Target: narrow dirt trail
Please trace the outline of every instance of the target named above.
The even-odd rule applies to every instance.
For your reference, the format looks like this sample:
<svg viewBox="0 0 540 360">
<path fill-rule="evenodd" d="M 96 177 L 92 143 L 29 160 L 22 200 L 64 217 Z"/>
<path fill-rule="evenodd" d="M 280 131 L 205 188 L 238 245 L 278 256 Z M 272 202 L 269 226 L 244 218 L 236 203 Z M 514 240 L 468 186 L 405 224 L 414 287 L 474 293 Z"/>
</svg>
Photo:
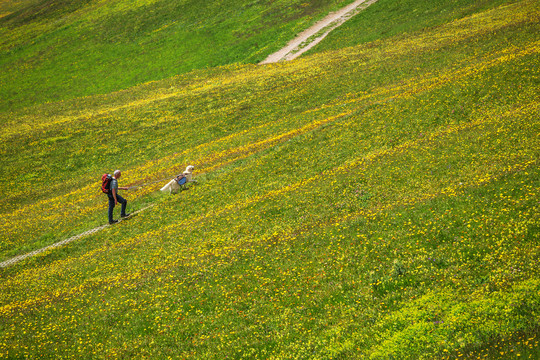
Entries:
<svg viewBox="0 0 540 360">
<path fill-rule="evenodd" d="M 338 27 L 358 13 L 377 1 L 378 0 L 356 0 L 355 2 L 335 12 L 331 13 L 323 19 L 301 33 L 294 39 L 289 42 L 284 48 L 270 55 L 259 64 L 266 64 L 292 60 L 296 58 L 319 43 L 333 30 Z"/>
<path fill-rule="evenodd" d="M 16 264 L 16 263 L 29 257 L 37 255 L 41 253 L 61 246 L 69 243 L 78 239 L 98 232 L 108 227 L 113 225 L 106 224 L 92 229 L 71 237 L 50 245 L 33 251 L 32 252 L 16 256 L 10 259 L 0 262 L 0 268 L 1 268 Z M 152 207 L 156 204 L 152 204 L 130 214 L 130 218 L 135 215 L 146 210 L 147 209 Z M 126 219 L 118 219 L 120 222 Z"/>
</svg>

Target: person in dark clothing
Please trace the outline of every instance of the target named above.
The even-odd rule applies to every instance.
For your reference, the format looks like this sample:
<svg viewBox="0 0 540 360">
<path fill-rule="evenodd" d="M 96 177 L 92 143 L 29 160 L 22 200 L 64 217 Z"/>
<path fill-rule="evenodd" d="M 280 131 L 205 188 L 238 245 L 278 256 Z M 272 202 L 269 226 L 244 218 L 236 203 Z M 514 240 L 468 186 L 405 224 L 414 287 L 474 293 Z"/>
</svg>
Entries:
<svg viewBox="0 0 540 360">
<path fill-rule="evenodd" d="M 118 194 L 118 190 L 128 190 L 128 187 L 118 187 L 118 180 L 121 176 L 121 170 L 116 170 L 110 184 L 110 190 L 108 193 L 109 203 L 108 212 L 108 216 L 109 224 L 113 224 L 119 221 L 113 219 L 113 211 L 115 206 L 119 203 L 122 205 L 121 210 L 121 217 L 123 218 L 128 216 L 131 214 L 126 214 L 127 200 Z"/>
</svg>

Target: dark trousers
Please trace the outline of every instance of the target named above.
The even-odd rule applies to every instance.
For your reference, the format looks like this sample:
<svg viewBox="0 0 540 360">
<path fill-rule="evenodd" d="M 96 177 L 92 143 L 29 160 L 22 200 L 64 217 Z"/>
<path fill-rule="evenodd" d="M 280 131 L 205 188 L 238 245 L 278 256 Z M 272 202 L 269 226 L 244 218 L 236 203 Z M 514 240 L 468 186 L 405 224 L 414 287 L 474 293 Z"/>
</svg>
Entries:
<svg viewBox="0 0 540 360">
<path fill-rule="evenodd" d="M 115 200 L 113 196 L 109 196 L 109 202 L 108 213 L 109 222 L 110 224 L 113 220 L 113 210 L 115 206 Z M 118 194 L 116 194 L 118 202 L 122 204 L 121 211 L 121 216 L 125 216 L 126 214 L 127 200 L 122 197 Z"/>
</svg>

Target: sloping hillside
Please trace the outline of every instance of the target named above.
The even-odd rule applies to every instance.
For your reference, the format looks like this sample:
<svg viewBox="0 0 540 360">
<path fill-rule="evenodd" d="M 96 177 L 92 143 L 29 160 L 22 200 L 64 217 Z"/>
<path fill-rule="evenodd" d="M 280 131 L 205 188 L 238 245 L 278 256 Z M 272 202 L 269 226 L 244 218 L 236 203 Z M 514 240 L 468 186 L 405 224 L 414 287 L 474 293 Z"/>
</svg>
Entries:
<svg viewBox="0 0 540 360">
<path fill-rule="evenodd" d="M 298 0 L 270 1 L 229 0 L 225 1 L 113 0 L 100 1 L 96 0 L 76 1 L 28 0 L 15 2 L 3 0 L 0 5 L 0 110 L 9 110 L 42 102 L 110 92 L 148 81 L 162 79 L 196 69 L 235 63 L 257 62 L 286 43 L 294 35 L 330 11 L 346 4 L 351 0 L 313 1 L 305 2 Z"/>
<path fill-rule="evenodd" d="M 2 260 L 35 249 L 106 222 L 106 199 L 98 192 L 100 174 L 120 167 L 124 172 L 120 185 L 143 185 L 124 194 L 132 211 L 155 203 L 151 209 L 98 233 L 0 271 L 0 357 L 176 358 L 217 359 L 230 358 L 301 359 L 363 358 L 384 359 L 484 358 L 517 359 L 538 357 L 539 267 L 539 97 L 540 4 L 526 0 L 515 3 L 483 7 L 460 19 L 346 48 L 326 51 L 288 63 L 261 66 L 237 64 L 199 70 L 112 93 L 26 107 L 2 115 L 2 160 L 0 228 Z M 174 197 L 157 192 L 167 179 L 189 164 L 195 164 L 198 184 Z"/>
<path fill-rule="evenodd" d="M 407 36 L 416 32 L 421 32 L 429 28 L 437 26 L 454 21 L 507 4 L 519 2 L 514 0 L 481 0 L 472 2 L 465 0 L 443 1 L 415 0 L 378 1 L 370 11 L 362 12 L 329 34 L 325 41 L 319 44 L 312 52 L 319 52 L 339 49 L 364 43 L 403 35 Z"/>
</svg>

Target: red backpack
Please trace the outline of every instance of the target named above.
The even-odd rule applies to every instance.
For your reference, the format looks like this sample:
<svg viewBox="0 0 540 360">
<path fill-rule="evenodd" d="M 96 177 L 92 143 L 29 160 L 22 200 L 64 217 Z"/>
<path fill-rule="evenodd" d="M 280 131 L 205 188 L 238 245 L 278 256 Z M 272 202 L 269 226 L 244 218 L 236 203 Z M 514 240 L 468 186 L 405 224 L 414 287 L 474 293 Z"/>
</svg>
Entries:
<svg viewBox="0 0 540 360">
<path fill-rule="evenodd" d="M 102 184 L 101 188 L 102 192 L 108 194 L 110 190 L 110 184 L 112 179 L 112 175 L 106 173 L 101 176 Z"/>
</svg>

